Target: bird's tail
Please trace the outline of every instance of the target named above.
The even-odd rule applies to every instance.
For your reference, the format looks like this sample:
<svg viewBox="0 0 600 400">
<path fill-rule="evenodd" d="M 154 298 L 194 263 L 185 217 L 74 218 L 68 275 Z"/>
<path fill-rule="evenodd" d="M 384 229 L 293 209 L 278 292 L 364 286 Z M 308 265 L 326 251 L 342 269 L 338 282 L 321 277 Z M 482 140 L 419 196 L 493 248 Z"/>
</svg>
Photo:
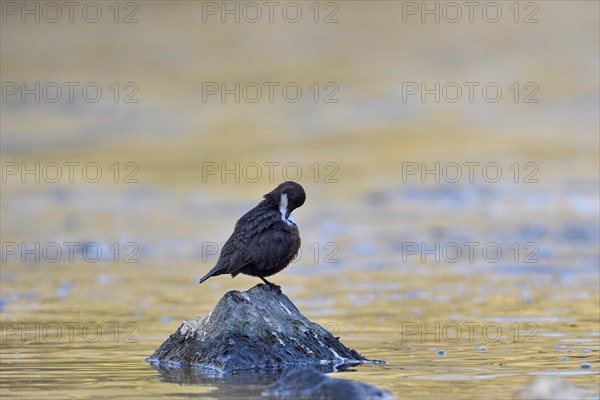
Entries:
<svg viewBox="0 0 600 400">
<path fill-rule="evenodd" d="M 220 270 L 220 266 L 218 265 L 216 266 L 204 276 L 200 279 L 199 284 L 203 283 L 205 281 L 211 277 L 214 276 L 223 274 L 224 273 L 218 270 Z"/>
</svg>

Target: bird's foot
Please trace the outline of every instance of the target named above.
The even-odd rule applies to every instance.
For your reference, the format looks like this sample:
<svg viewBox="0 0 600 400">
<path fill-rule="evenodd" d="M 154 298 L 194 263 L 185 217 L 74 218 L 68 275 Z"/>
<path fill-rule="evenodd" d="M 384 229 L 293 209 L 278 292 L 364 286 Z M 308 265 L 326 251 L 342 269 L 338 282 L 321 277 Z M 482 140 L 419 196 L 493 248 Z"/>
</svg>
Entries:
<svg viewBox="0 0 600 400">
<path fill-rule="evenodd" d="M 270 283 L 269 286 L 274 289 L 279 293 L 282 293 L 281 286 L 277 285 L 273 283 Z"/>
<path fill-rule="evenodd" d="M 262 277 L 260 277 L 261 281 L 262 279 L 264 283 L 271 288 L 276 289 L 280 294 L 282 291 L 280 286 L 273 283 L 269 281 Z"/>
</svg>

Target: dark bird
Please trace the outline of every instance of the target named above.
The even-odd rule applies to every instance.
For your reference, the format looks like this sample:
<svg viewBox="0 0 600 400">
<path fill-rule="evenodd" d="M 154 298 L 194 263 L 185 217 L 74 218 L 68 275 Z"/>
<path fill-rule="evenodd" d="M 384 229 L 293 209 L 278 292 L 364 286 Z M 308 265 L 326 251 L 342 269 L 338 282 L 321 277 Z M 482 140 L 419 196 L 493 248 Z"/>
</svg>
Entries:
<svg viewBox="0 0 600 400">
<path fill-rule="evenodd" d="M 252 276 L 258 277 L 270 286 L 277 286 L 264 279 L 281 271 L 295 258 L 299 250 L 301 242 L 298 228 L 290 212 L 304 204 L 306 197 L 303 187 L 297 183 L 288 181 L 281 184 L 268 194 L 264 195 L 264 199 L 255 207 L 242 216 L 236 223 L 234 231 L 223 247 L 216 265 L 213 269 L 200 279 L 200 284 L 211 277 L 224 274 L 231 274 L 233 278 L 240 273 Z"/>
</svg>

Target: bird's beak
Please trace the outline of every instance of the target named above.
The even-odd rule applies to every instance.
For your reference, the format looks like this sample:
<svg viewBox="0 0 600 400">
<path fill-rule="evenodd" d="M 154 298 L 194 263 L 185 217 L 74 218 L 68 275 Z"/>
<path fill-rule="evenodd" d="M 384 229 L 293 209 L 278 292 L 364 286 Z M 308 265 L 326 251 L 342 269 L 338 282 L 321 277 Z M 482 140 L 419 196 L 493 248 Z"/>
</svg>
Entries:
<svg viewBox="0 0 600 400">
<path fill-rule="evenodd" d="M 288 220 L 291 213 L 292 212 L 288 210 L 285 215 L 285 219 Z"/>
</svg>

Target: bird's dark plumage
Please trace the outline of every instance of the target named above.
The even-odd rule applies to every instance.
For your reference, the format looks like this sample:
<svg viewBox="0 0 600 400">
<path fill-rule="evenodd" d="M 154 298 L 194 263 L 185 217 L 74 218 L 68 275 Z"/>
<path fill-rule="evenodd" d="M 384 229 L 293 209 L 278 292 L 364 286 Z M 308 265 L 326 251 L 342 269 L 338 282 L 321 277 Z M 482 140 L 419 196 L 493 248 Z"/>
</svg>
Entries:
<svg viewBox="0 0 600 400">
<path fill-rule="evenodd" d="M 281 184 L 271 192 L 265 195 L 263 200 L 254 208 L 246 213 L 237 221 L 234 231 L 223 247 L 219 258 L 215 267 L 200 280 L 200 284 L 214 275 L 230 274 L 234 277 L 241 273 L 261 278 L 265 283 L 270 284 L 265 278 L 281 271 L 292 261 L 299 251 L 301 241 L 298 228 L 291 216 L 291 212 L 304 204 L 306 197 L 303 187 L 295 182 L 288 181 Z"/>
</svg>

